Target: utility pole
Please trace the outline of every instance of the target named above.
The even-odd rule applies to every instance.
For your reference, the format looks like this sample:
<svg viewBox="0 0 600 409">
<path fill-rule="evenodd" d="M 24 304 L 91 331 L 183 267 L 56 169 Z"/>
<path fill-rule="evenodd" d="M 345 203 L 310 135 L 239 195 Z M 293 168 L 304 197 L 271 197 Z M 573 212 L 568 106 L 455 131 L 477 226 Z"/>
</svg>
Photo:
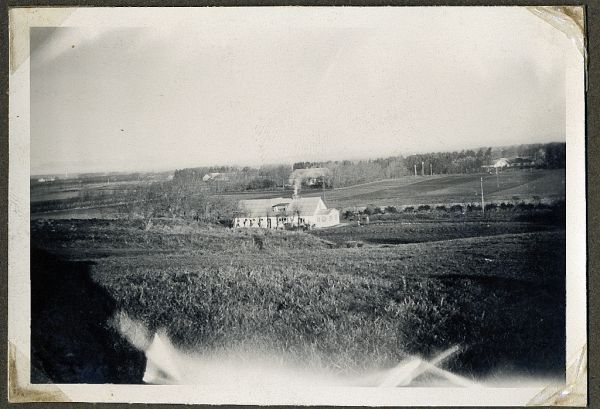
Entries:
<svg viewBox="0 0 600 409">
<path fill-rule="evenodd" d="M 433 174 L 432 169 L 432 165 L 430 162 L 430 176 L 434 175 Z"/>
<path fill-rule="evenodd" d="M 483 192 L 483 179 L 481 176 L 480 180 L 481 192 L 481 197 L 482 213 L 485 213 L 484 193 Z"/>
<path fill-rule="evenodd" d="M 422 166 L 422 176 L 424 176 L 424 162 L 423 160 L 421 164 Z"/>
<path fill-rule="evenodd" d="M 417 174 L 417 167 L 415 163 L 414 168 L 414 175 L 416 178 Z"/>
</svg>

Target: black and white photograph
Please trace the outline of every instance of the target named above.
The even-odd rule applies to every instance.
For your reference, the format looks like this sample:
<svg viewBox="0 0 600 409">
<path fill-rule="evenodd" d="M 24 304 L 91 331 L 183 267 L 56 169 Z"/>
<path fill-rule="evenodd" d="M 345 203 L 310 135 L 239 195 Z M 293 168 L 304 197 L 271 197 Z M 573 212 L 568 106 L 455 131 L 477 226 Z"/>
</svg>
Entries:
<svg viewBox="0 0 600 409">
<path fill-rule="evenodd" d="M 444 405 L 586 405 L 586 325 L 584 103 L 584 16 L 582 7 L 237 7 L 228 8 L 97 8 L 13 9 L 10 112 L 9 339 L 13 400 L 236 404 L 425 406 Z"/>
</svg>

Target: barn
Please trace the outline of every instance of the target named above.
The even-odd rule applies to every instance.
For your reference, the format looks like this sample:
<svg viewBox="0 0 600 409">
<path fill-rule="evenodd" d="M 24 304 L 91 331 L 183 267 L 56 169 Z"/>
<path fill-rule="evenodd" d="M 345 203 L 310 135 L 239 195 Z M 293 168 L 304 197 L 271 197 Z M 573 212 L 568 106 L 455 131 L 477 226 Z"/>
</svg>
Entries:
<svg viewBox="0 0 600 409">
<path fill-rule="evenodd" d="M 302 197 L 284 198 L 280 198 L 244 200 L 240 201 L 238 214 L 234 221 L 234 226 L 241 228 L 261 228 L 282 229 L 288 227 L 298 227 L 317 228 L 333 226 L 339 224 L 339 210 L 330 207 L 329 209 L 321 197 Z"/>
</svg>

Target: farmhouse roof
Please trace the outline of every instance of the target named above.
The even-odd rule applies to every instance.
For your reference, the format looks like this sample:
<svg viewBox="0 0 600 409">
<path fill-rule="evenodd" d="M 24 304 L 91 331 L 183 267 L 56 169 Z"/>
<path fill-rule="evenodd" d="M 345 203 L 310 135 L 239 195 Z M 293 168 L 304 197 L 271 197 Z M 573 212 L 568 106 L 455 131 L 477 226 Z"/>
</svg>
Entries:
<svg viewBox="0 0 600 409">
<path fill-rule="evenodd" d="M 330 214 L 337 209 L 324 209 L 322 210 L 318 210 L 315 215 L 326 216 Z"/>
<path fill-rule="evenodd" d="M 321 197 L 309 197 L 305 198 L 297 198 L 292 200 L 291 206 L 291 211 L 302 216 L 311 216 L 315 214 L 319 208 L 319 205 L 321 201 Z"/>
<path fill-rule="evenodd" d="M 494 167 L 505 167 L 509 165 L 510 164 L 510 160 L 506 158 L 500 158 L 496 160 L 493 166 Z"/>
<path fill-rule="evenodd" d="M 289 199 L 278 197 L 280 198 L 242 200 L 239 202 L 239 206 L 242 217 L 258 217 L 275 216 L 275 212 L 273 211 L 273 207 L 278 206 L 288 206 L 288 213 L 291 215 L 299 215 L 300 217 L 316 215 L 319 209 L 319 205 L 322 199 L 319 197 L 312 197 Z"/>
</svg>

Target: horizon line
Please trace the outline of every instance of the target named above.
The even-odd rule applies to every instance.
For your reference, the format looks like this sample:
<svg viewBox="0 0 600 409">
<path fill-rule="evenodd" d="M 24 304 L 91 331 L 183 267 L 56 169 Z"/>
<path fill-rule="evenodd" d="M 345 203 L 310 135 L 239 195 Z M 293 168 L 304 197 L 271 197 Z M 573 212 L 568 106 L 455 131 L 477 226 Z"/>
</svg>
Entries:
<svg viewBox="0 0 600 409">
<path fill-rule="evenodd" d="M 416 155 L 421 155 L 451 152 L 458 152 L 471 150 L 475 151 L 488 148 L 495 149 L 534 145 L 545 145 L 558 143 L 566 145 L 566 141 L 549 141 L 545 142 L 526 143 L 509 145 L 495 145 L 472 147 L 460 149 L 448 150 L 424 151 L 417 151 L 408 153 L 385 156 L 349 158 L 341 159 L 315 160 L 301 160 L 290 162 L 274 162 L 250 165 L 251 164 L 221 164 L 199 165 L 191 165 L 180 167 L 173 167 L 145 168 L 125 170 L 110 169 L 90 171 L 85 170 L 68 172 L 42 172 L 34 173 L 30 172 L 30 178 L 45 176 L 77 175 L 86 174 L 94 175 L 109 174 L 129 174 L 140 173 L 144 174 L 155 173 L 163 173 L 174 172 L 178 170 L 201 168 L 228 167 L 242 167 L 259 168 L 263 166 L 280 166 L 289 165 L 291 168 L 295 163 L 304 162 L 332 162 L 355 161 L 363 161 L 394 158 L 404 158 Z"/>
</svg>

